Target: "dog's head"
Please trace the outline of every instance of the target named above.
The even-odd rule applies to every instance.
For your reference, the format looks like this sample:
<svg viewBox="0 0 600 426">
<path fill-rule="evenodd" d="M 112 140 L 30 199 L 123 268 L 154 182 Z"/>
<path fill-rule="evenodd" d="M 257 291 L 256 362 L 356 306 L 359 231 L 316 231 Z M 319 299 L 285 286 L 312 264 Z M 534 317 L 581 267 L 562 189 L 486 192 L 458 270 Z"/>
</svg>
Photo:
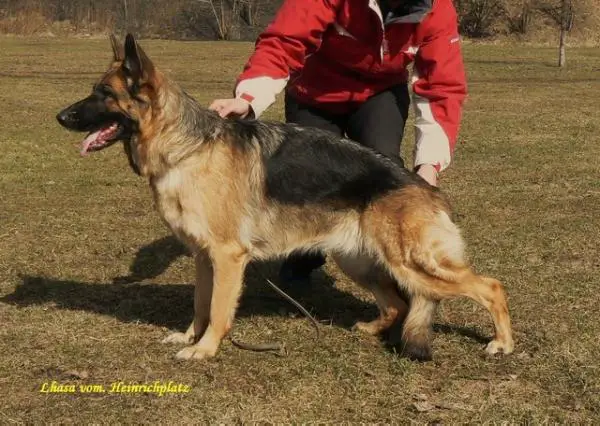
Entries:
<svg viewBox="0 0 600 426">
<path fill-rule="evenodd" d="M 110 36 L 113 53 L 113 60 L 108 70 L 93 87 L 92 93 L 87 97 L 62 110 L 57 116 L 58 123 L 70 130 L 89 133 L 80 146 L 82 155 L 103 149 L 119 141 L 124 141 L 130 164 L 136 173 L 140 173 L 131 142 L 147 125 L 153 114 L 154 101 L 158 87 L 157 73 L 154 66 L 132 35 L 127 34 L 124 46 L 119 45 L 114 35 Z"/>
</svg>

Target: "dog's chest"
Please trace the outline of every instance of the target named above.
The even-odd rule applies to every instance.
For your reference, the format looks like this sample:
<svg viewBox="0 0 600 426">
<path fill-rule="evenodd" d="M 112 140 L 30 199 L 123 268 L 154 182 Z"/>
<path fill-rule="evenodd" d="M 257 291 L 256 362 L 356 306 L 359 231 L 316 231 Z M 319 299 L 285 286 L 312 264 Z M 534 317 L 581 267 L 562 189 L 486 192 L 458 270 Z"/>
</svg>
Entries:
<svg viewBox="0 0 600 426">
<path fill-rule="evenodd" d="M 202 197 L 195 193 L 197 189 L 196 185 L 191 185 L 187 182 L 185 173 L 178 170 L 173 170 L 160 177 L 151 180 L 151 184 L 157 209 L 161 217 L 178 238 L 189 246 L 197 247 L 202 246 L 208 237 L 208 226 Z"/>
</svg>

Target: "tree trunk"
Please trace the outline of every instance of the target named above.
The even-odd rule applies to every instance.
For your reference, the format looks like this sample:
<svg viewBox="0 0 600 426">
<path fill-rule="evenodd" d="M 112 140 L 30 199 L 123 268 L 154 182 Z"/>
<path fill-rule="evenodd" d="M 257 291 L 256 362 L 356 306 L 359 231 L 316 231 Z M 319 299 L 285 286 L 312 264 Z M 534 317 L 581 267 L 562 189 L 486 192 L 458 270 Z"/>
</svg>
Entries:
<svg viewBox="0 0 600 426">
<path fill-rule="evenodd" d="M 92 29 L 92 23 L 93 17 L 92 19 L 93 11 L 93 3 L 91 0 L 88 6 L 88 15 L 87 19 L 88 25 L 88 31 L 91 35 Z"/>
<path fill-rule="evenodd" d="M 566 63 L 566 40 L 568 32 L 571 30 L 573 23 L 573 17 L 572 0 L 561 0 L 560 30 L 559 53 L 559 67 L 564 67 Z"/>
<path fill-rule="evenodd" d="M 559 51 L 559 61 L 558 63 L 559 67 L 564 67 L 566 63 L 566 50 L 565 46 L 566 44 L 567 30 L 563 27 L 562 26 L 560 34 Z"/>
<path fill-rule="evenodd" d="M 125 22 L 125 28 L 127 28 L 128 30 L 129 24 L 129 15 L 128 4 L 127 0 L 123 0 L 123 6 Z"/>
</svg>

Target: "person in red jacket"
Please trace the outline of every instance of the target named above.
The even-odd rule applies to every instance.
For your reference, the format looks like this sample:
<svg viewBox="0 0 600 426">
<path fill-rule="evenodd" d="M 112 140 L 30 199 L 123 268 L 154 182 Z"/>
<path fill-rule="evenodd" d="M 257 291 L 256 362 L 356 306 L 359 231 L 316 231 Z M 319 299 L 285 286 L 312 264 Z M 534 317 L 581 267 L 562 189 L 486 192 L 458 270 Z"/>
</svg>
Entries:
<svg viewBox="0 0 600 426">
<path fill-rule="evenodd" d="M 349 138 L 378 151 L 405 166 L 399 152 L 410 103 L 409 89 L 412 89 L 416 131 L 414 170 L 431 185 L 437 186 L 438 174 L 449 166 L 457 138 L 466 91 L 465 77 L 456 12 L 451 0 L 285 0 L 274 19 L 256 41 L 255 49 L 237 80 L 234 98 L 214 100 L 210 107 L 222 116 L 259 117 L 275 100 L 277 95 L 285 89 L 285 117 L 287 122 L 324 129 Z M 304 280 L 308 278 L 311 271 L 325 263 L 322 255 L 293 255 L 285 261 L 281 271 L 282 278 Z M 412 63 L 412 76 L 408 68 Z"/>
</svg>

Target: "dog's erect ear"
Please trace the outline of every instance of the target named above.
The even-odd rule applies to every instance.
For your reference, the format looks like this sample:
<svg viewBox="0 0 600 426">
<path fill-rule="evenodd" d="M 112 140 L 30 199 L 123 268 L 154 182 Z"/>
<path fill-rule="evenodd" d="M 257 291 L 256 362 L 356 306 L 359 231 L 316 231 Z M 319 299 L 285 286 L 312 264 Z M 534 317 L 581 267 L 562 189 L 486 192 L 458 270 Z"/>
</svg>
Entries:
<svg viewBox="0 0 600 426">
<path fill-rule="evenodd" d="M 123 69 L 127 75 L 132 80 L 132 84 L 139 87 L 142 83 L 149 82 L 154 74 L 154 67 L 152 63 L 131 34 L 127 34 L 125 42 L 125 54 L 122 65 Z"/>
<path fill-rule="evenodd" d="M 109 36 L 113 53 L 113 59 L 115 62 L 118 61 L 122 61 L 124 57 L 124 52 L 123 48 L 119 43 L 116 37 L 112 32 Z"/>
</svg>

